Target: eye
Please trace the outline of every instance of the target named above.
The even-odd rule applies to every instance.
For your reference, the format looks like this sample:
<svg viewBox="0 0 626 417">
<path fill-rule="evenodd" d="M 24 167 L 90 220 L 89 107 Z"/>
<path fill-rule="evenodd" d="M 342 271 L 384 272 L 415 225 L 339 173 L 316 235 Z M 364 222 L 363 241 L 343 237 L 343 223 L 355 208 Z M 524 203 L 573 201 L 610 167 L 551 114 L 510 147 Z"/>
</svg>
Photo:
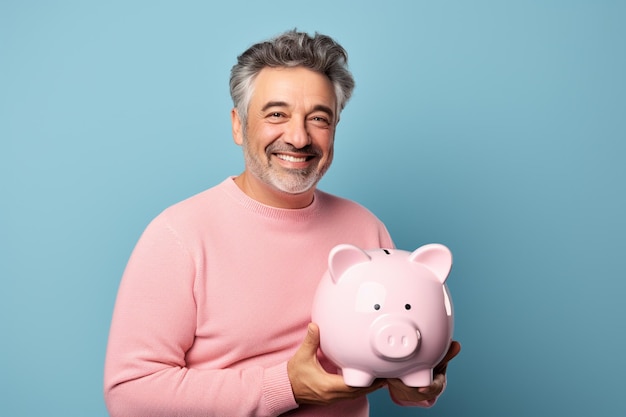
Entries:
<svg viewBox="0 0 626 417">
<path fill-rule="evenodd" d="M 375 304 L 374 307 L 375 310 L 379 310 L 381 308 L 380 304 Z"/>
<path fill-rule="evenodd" d="M 271 111 L 266 114 L 265 119 L 267 121 L 270 123 L 278 124 L 283 123 L 287 120 L 288 120 L 288 116 L 286 113 L 278 111 Z"/>
<path fill-rule="evenodd" d="M 330 121 L 327 117 L 321 116 L 312 116 L 309 120 L 315 125 L 317 126 L 324 127 L 330 126 Z"/>
<path fill-rule="evenodd" d="M 406 310 L 410 310 L 411 309 L 411 305 L 409 304 L 405 304 L 405 308 Z"/>
</svg>

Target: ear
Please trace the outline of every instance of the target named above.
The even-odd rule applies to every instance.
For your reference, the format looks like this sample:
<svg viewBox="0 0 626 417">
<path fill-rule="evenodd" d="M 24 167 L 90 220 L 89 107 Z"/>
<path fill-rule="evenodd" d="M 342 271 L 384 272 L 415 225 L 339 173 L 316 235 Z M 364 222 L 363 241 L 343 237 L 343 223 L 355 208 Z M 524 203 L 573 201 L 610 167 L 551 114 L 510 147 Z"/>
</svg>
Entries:
<svg viewBox="0 0 626 417">
<path fill-rule="evenodd" d="M 412 252 L 409 258 L 410 261 L 422 264 L 432 271 L 436 276 L 439 281 L 443 284 L 446 280 L 452 267 L 452 255 L 450 251 L 446 246 L 439 244 L 429 244 L 421 247 Z"/>
<path fill-rule="evenodd" d="M 236 144 L 240 146 L 243 144 L 243 129 L 240 117 L 236 108 L 231 109 L 231 119 L 232 131 L 233 139 Z"/>
<path fill-rule="evenodd" d="M 329 265 L 329 270 L 331 277 L 336 284 L 345 271 L 349 268 L 357 264 L 371 261 L 371 257 L 363 250 L 353 245 L 345 244 L 341 244 L 334 247 L 330 252 L 328 261 Z"/>
</svg>

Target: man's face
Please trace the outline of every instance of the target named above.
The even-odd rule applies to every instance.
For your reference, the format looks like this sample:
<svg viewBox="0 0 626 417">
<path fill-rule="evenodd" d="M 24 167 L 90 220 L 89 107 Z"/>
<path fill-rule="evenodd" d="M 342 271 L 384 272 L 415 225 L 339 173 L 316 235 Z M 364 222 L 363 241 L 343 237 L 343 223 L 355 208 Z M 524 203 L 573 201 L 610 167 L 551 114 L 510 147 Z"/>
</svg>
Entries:
<svg viewBox="0 0 626 417">
<path fill-rule="evenodd" d="M 267 186 L 282 192 L 292 194 L 311 193 L 332 162 L 334 134 L 338 117 L 336 100 L 332 84 L 325 75 L 300 67 L 294 68 L 265 68 L 258 75 L 254 83 L 254 90 L 248 109 L 247 130 L 237 127 L 238 117 L 234 111 L 233 118 L 233 129 L 235 142 L 243 146 L 246 169 L 244 175 L 261 189 L 253 190 L 257 193 Z"/>
</svg>

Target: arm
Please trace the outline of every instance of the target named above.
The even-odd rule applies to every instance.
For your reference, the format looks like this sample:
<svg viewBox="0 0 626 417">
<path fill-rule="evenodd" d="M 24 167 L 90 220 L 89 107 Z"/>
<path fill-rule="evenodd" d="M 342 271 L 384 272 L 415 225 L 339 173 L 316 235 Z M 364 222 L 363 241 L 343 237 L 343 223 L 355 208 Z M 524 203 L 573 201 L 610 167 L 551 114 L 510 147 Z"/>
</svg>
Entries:
<svg viewBox="0 0 626 417">
<path fill-rule="evenodd" d="M 194 285 L 198 268 L 189 251 L 162 219 L 157 219 L 146 230 L 134 250 L 121 283 L 111 326 L 105 366 L 105 399 L 111 416 L 153 417 L 179 415 L 193 416 L 226 415 L 277 415 L 297 406 L 292 393 L 287 374 L 287 363 L 282 363 L 270 368 L 252 367 L 243 370 L 223 369 L 194 369 L 186 366 L 186 353 L 194 343 L 197 316 L 194 294 Z"/>
<path fill-rule="evenodd" d="M 432 407 L 445 388 L 446 382 L 446 373 L 448 362 L 454 358 L 460 352 L 461 346 L 457 341 L 453 341 L 450 346 L 445 356 L 439 364 L 433 370 L 434 377 L 433 382 L 430 386 L 426 387 L 415 388 L 406 386 L 398 379 L 392 379 L 388 380 L 388 387 L 392 400 L 400 405 L 407 406 L 415 406 Z"/>
</svg>

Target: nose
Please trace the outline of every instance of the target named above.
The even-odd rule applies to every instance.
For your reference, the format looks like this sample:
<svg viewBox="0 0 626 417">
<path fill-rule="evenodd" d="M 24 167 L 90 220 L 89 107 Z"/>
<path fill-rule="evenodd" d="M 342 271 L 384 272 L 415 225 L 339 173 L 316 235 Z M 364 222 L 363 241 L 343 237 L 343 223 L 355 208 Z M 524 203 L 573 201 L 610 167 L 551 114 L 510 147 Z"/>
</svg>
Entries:
<svg viewBox="0 0 626 417">
<path fill-rule="evenodd" d="M 417 349 L 420 342 L 420 334 L 418 330 L 412 323 L 401 321 L 388 321 L 384 320 L 374 324 L 372 331 L 371 343 L 374 350 L 380 357 L 390 360 L 400 360 L 410 357 Z"/>
<path fill-rule="evenodd" d="M 296 118 L 292 118 L 289 122 L 284 137 L 284 141 L 290 144 L 296 148 L 300 149 L 310 144 L 311 140 L 304 120 L 300 120 Z"/>
</svg>

